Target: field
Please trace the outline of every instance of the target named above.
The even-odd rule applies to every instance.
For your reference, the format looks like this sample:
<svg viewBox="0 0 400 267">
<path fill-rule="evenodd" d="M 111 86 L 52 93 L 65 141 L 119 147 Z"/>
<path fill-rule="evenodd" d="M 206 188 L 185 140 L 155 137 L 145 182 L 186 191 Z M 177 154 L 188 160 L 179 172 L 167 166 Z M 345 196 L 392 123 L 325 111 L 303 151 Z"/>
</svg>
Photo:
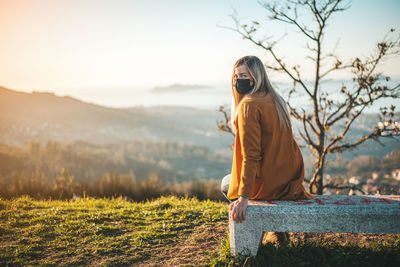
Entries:
<svg viewBox="0 0 400 267">
<path fill-rule="evenodd" d="M 400 266 L 400 235 L 309 234 L 299 233 L 290 233 L 292 242 L 284 246 L 274 246 L 270 244 L 263 244 L 256 258 L 243 256 L 231 257 L 229 251 L 228 214 L 228 204 L 223 202 L 207 201 L 200 201 L 195 198 L 169 196 L 141 202 L 127 201 L 121 198 L 103 199 L 86 197 L 68 201 L 48 200 L 39 201 L 26 196 L 10 200 L 0 199 L 0 265 L 83 266 L 113 266 L 117 265 L 132 266 L 174 266 L 178 265 L 193 266 L 213 265 L 218 266 L 326 266 Z"/>
</svg>

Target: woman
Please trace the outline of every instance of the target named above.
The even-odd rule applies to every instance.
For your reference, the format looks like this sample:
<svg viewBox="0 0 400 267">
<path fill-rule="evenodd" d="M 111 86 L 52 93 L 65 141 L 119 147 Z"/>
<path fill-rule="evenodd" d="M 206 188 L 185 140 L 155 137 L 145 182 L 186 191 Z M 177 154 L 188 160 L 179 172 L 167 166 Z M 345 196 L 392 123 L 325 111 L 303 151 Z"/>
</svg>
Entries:
<svg viewBox="0 0 400 267">
<path fill-rule="evenodd" d="M 246 56 L 239 59 L 234 65 L 232 79 L 232 101 L 230 125 L 235 133 L 234 153 L 231 173 L 224 177 L 221 186 L 224 195 L 231 201 L 230 208 L 233 220 L 240 223 L 244 220 L 249 199 L 256 200 L 267 200 L 310 199 L 316 196 L 307 192 L 302 185 L 305 176 L 303 158 L 300 150 L 293 137 L 290 117 L 284 100 L 271 86 L 263 64 L 259 58 L 254 56 Z M 283 237 L 272 232 L 268 234 L 272 239 Z"/>
</svg>

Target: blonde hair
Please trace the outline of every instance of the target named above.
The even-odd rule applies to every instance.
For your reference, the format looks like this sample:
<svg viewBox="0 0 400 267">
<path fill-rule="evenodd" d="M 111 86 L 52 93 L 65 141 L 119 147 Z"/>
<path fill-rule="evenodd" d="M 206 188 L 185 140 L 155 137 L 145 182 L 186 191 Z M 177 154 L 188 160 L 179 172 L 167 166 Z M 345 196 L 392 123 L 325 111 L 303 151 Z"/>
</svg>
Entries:
<svg viewBox="0 0 400 267">
<path fill-rule="evenodd" d="M 274 89 L 270 83 L 265 68 L 263 64 L 259 58 L 255 56 L 244 56 L 236 61 L 234 65 L 233 70 L 231 86 L 232 90 L 231 113 L 230 120 L 229 122 L 232 129 L 236 132 L 234 122 L 238 114 L 239 107 L 240 105 L 246 97 L 246 96 L 264 92 L 266 94 L 270 93 L 276 108 L 280 124 L 280 129 L 285 128 L 292 128 L 291 124 L 289 112 L 286 103 L 282 97 Z M 238 94 L 235 88 L 235 69 L 241 65 L 245 65 L 247 68 L 250 75 L 254 81 L 254 86 L 252 90 L 247 94 L 243 96 L 243 95 Z"/>
</svg>

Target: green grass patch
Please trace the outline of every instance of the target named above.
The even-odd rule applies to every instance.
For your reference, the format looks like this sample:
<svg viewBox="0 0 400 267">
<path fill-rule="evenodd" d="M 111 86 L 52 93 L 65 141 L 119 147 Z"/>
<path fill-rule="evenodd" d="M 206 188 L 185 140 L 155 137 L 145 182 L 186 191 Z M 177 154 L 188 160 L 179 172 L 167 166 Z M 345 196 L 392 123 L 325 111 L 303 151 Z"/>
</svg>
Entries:
<svg viewBox="0 0 400 267">
<path fill-rule="evenodd" d="M 0 200 L 0 265 L 85 265 L 89 264 L 102 265 L 131 264 L 150 259 L 156 259 L 161 256 L 152 252 L 159 248 L 181 240 L 198 225 L 226 220 L 228 213 L 227 204 L 222 202 L 200 201 L 195 198 L 161 197 L 152 201 L 140 202 L 131 202 L 120 199 L 110 199 L 82 198 L 75 201 L 36 201 L 27 196 L 9 200 Z"/>
</svg>

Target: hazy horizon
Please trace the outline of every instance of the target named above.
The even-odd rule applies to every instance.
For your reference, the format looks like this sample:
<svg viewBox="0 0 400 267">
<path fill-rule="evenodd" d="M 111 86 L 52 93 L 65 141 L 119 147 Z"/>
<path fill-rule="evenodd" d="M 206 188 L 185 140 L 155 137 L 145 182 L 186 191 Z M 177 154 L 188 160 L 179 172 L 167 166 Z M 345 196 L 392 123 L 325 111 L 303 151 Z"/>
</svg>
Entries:
<svg viewBox="0 0 400 267">
<path fill-rule="evenodd" d="M 219 83 L 213 84 L 201 84 L 210 87 L 177 91 L 169 91 L 167 88 L 165 92 L 152 92 L 153 87 L 142 87 L 141 90 L 135 90 L 131 87 L 114 87 L 92 88 L 86 88 L 86 90 L 70 90 L 70 93 L 64 94 L 49 90 L 42 91 L 38 90 L 27 91 L 23 91 L 12 88 L 9 89 L 27 93 L 38 92 L 49 92 L 61 97 L 66 96 L 72 97 L 84 102 L 95 104 L 110 108 L 122 108 L 145 107 L 160 106 L 185 107 L 209 110 L 218 110 L 221 105 L 225 105 L 228 111 L 231 103 L 231 89 L 229 84 Z M 348 88 L 354 83 L 350 80 L 334 79 L 329 81 L 323 81 L 322 85 L 325 91 L 330 93 L 330 98 L 338 100 L 343 97 L 338 92 L 344 83 Z M 304 91 L 299 87 L 297 91 L 300 95 L 291 99 L 291 103 L 295 108 L 300 106 L 312 109 L 311 103 L 306 95 L 301 95 Z M 378 113 L 381 106 L 386 105 L 395 104 L 396 99 L 389 98 L 376 101 L 372 107 L 367 107 L 363 113 Z M 279 82 L 271 82 L 277 92 L 286 98 L 288 92 L 292 87 L 292 82 Z M 400 79 L 395 79 L 391 83 L 398 83 Z M 313 81 L 305 81 L 306 86 Z"/>
</svg>

